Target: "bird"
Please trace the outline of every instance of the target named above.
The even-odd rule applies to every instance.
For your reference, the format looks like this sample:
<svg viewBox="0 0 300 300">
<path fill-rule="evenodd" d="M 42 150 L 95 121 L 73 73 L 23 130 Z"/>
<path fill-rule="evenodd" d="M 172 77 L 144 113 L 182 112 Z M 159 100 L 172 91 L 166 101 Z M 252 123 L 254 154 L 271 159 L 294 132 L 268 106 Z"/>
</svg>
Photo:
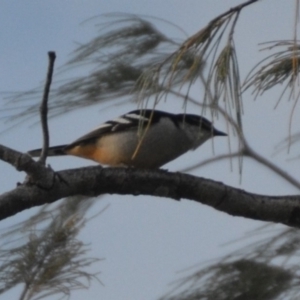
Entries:
<svg viewBox="0 0 300 300">
<path fill-rule="evenodd" d="M 216 136 L 227 136 L 227 134 L 216 129 L 208 119 L 198 115 L 185 113 L 183 114 L 174 114 L 163 111 L 148 109 L 137 110 L 131 111 L 115 119 L 107 121 L 98 127 L 69 144 L 61 145 L 48 148 L 47 155 L 50 156 L 71 155 L 95 161 L 100 164 L 115 167 L 131 167 L 143 169 L 153 169 L 158 168 L 175 159 L 190 150 L 195 150 L 207 140 Z M 27 152 L 33 157 L 40 156 L 42 149 L 36 149 Z"/>
</svg>

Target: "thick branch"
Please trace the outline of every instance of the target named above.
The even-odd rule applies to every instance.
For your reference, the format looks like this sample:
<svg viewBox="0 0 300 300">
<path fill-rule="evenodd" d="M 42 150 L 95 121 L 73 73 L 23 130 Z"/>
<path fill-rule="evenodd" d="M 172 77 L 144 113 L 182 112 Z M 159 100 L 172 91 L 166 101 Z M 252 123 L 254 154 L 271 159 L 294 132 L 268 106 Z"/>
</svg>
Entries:
<svg viewBox="0 0 300 300">
<path fill-rule="evenodd" d="M 15 189 L 0 196 L 0 219 L 6 218 L 31 207 L 54 202 L 62 198 L 75 195 L 97 196 L 102 194 L 139 195 L 150 195 L 160 197 L 164 197 L 176 200 L 185 199 L 193 200 L 210 206 L 216 209 L 227 213 L 234 216 L 240 216 L 257 220 L 270 221 L 296 227 L 300 227 L 300 196 L 265 196 L 248 193 L 242 190 L 227 186 L 221 183 L 185 174 L 177 173 L 172 173 L 162 170 L 145 170 L 122 168 L 103 168 L 99 166 L 60 171 L 53 178 L 53 186 L 49 189 L 38 185 L 28 184 L 19 186 Z"/>
<path fill-rule="evenodd" d="M 41 182 L 45 186 L 47 182 L 52 184 L 54 173 L 51 169 L 47 168 L 43 164 L 36 162 L 27 154 L 22 153 L 10 148 L 0 144 L 0 159 L 5 162 L 6 162 L 15 167 L 18 171 L 22 171 L 26 172 L 29 177 L 35 182 Z"/>
</svg>

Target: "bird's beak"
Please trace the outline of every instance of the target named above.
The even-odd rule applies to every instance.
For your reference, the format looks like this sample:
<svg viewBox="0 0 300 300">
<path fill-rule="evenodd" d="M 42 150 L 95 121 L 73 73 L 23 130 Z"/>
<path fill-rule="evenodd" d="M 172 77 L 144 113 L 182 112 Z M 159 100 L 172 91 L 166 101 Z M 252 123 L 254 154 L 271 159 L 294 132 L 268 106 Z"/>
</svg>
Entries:
<svg viewBox="0 0 300 300">
<path fill-rule="evenodd" d="M 215 136 L 227 136 L 227 134 L 221 131 L 214 129 L 213 134 Z"/>
</svg>

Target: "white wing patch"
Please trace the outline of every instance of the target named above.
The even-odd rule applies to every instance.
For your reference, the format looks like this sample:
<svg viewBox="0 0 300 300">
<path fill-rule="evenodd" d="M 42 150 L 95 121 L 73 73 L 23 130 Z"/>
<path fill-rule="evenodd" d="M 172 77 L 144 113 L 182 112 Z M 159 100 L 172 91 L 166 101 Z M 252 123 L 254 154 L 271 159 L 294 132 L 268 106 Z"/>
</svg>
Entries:
<svg viewBox="0 0 300 300">
<path fill-rule="evenodd" d="M 106 123 L 104 123 L 93 129 L 91 132 L 99 130 L 105 128 L 111 127 L 111 130 L 112 132 L 117 130 L 121 124 L 131 124 L 134 120 L 143 121 L 148 121 L 149 119 L 139 114 L 131 113 L 122 116 Z M 111 122 L 113 123 L 110 123 Z"/>
<path fill-rule="evenodd" d="M 148 118 L 141 116 L 143 115 L 133 114 L 126 114 L 125 116 L 131 119 L 135 119 L 143 121 L 148 121 Z"/>
<path fill-rule="evenodd" d="M 104 128 L 113 126 L 110 124 L 104 123 L 100 125 L 92 130 L 93 131 Z"/>
<path fill-rule="evenodd" d="M 116 119 L 115 119 L 112 121 L 120 124 L 127 124 L 131 123 L 131 121 L 121 117 Z"/>
</svg>

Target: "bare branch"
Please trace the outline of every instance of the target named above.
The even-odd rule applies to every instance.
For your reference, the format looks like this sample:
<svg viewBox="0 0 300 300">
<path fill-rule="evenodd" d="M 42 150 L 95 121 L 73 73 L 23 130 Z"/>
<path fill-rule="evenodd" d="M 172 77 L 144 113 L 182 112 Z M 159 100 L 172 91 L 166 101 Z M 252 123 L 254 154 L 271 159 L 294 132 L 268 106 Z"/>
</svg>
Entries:
<svg viewBox="0 0 300 300">
<path fill-rule="evenodd" d="M 50 51 L 49 53 L 48 51 L 49 62 L 47 75 L 44 90 L 44 92 L 40 108 L 41 123 L 42 127 L 43 137 L 43 145 L 41 155 L 38 161 L 45 165 L 47 154 L 47 153 L 49 146 L 49 137 L 48 122 L 47 118 L 48 112 L 48 101 L 53 72 L 56 55 L 55 52 Z"/>
<path fill-rule="evenodd" d="M 42 188 L 40 181 L 38 186 L 32 184 L 20 185 L 15 189 L 0 196 L 0 220 L 8 217 L 28 208 L 54 202 L 62 198 L 75 195 L 96 196 L 103 194 L 137 195 L 150 195 L 158 197 L 164 197 L 176 200 L 185 199 L 193 200 L 234 216 L 241 216 L 257 220 L 270 221 L 296 227 L 300 227 L 300 220 L 299 216 L 300 206 L 300 196 L 265 196 L 248 193 L 242 190 L 227 186 L 218 182 L 185 174 L 177 173 L 170 173 L 163 170 L 145 170 L 121 168 L 104 168 L 96 166 L 57 172 L 51 189 Z"/>
<path fill-rule="evenodd" d="M 0 144 L 0 160 L 4 161 L 15 167 L 19 171 L 23 171 L 27 173 L 31 179 L 35 182 L 43 182 L 44 186 L 48 187 L 52 185 L 53 181 L 54 173 L 51 169 L 47 168 L 42 164 L 38 162 L 36 162 L 27 154 L 22 153 L 12 149 Z"/>
</svg>

